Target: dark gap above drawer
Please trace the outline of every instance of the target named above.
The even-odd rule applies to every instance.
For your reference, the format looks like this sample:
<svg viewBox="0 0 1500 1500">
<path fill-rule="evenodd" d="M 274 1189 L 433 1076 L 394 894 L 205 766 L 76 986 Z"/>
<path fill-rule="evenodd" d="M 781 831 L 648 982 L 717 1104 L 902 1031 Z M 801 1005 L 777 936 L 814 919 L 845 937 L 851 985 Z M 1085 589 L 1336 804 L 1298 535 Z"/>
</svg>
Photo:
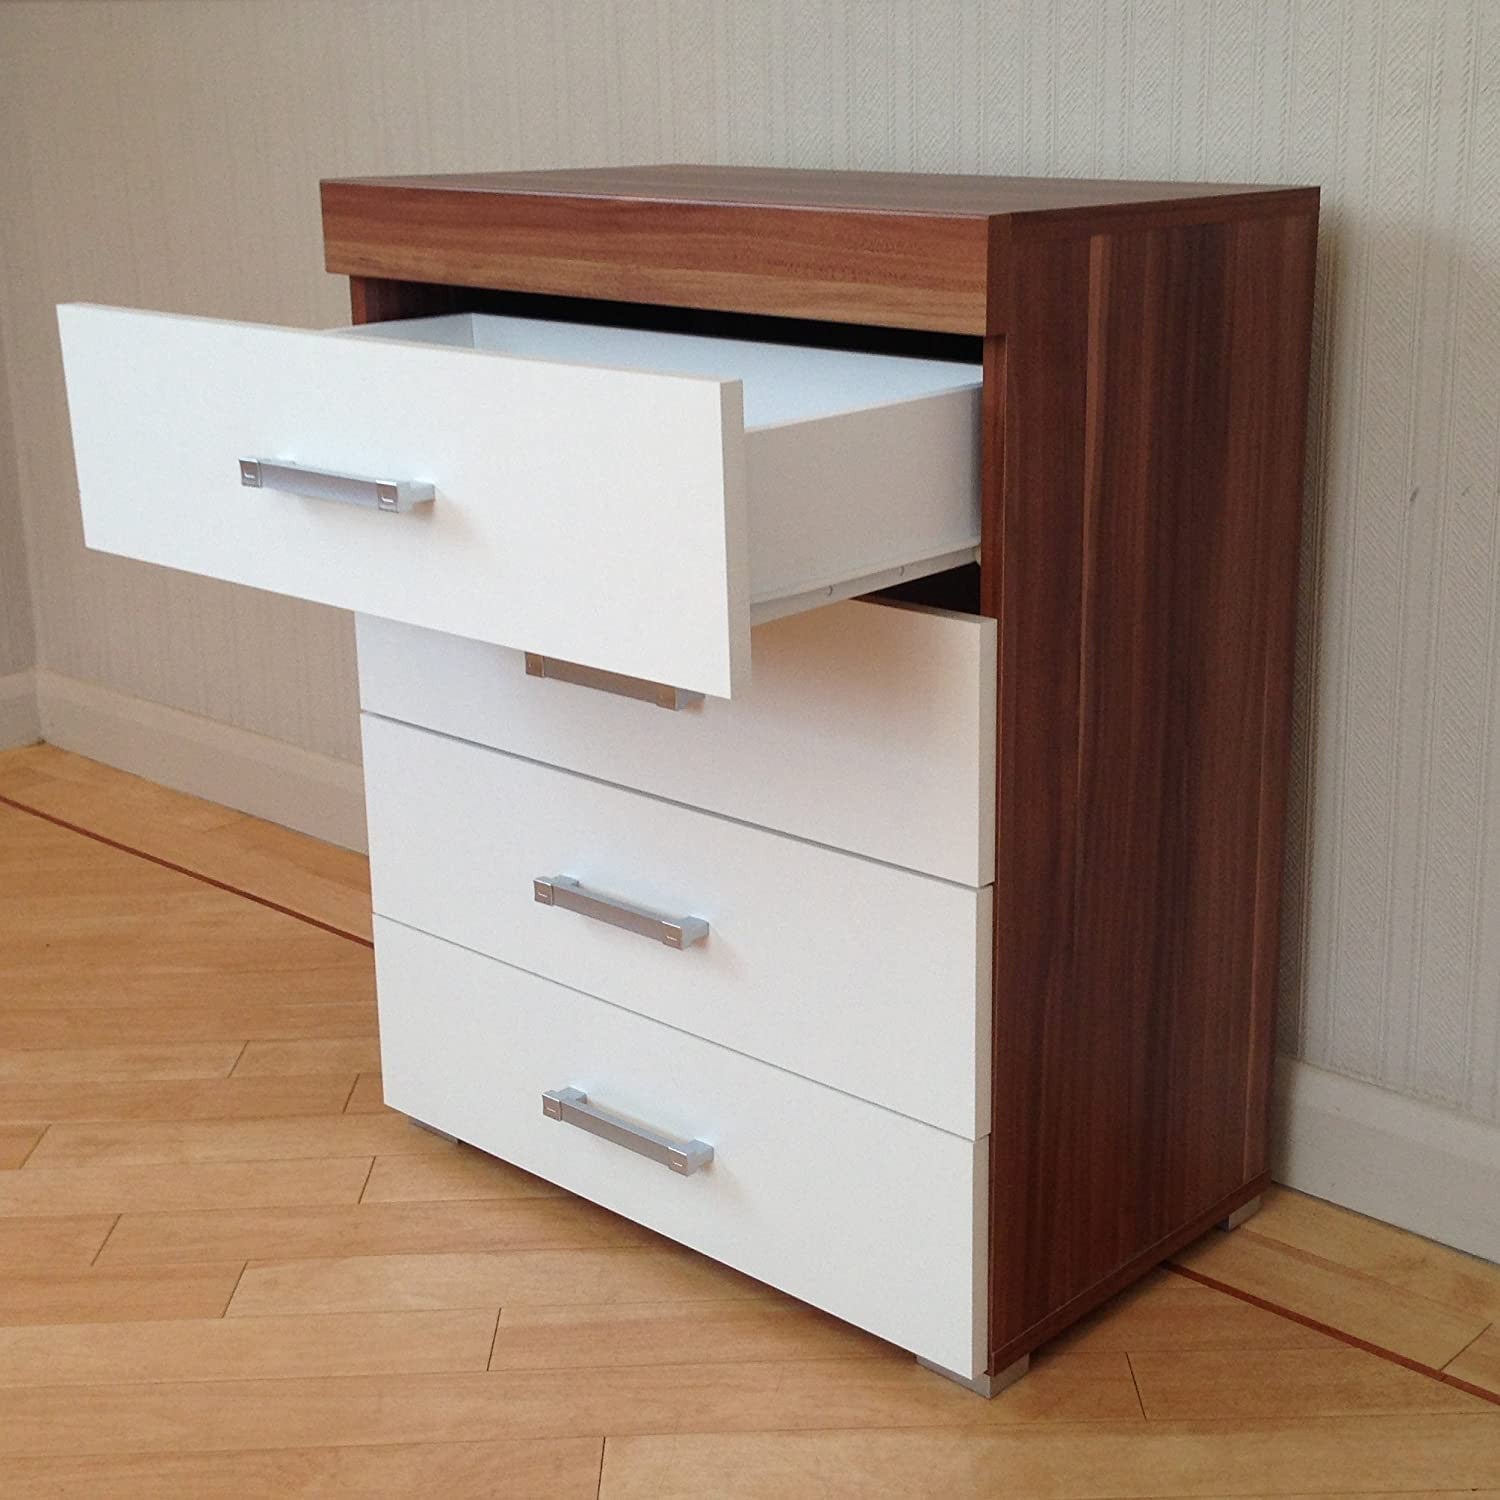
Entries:
<svg viewBox="0 0 1500 1500">
<path fill-rule="evenodd" d="M 979 336 L 910 330 L 792 318 L 423 283 L 351 277 L 355 322 L 466 312 L 474 312 L 804 346 L 978 364 L 983 362 L 983 340 Z"/>
<path fill-rule="evenodd" d="M 981 607 L 981 569 L 978 563 L 970 563 L 891 587 L 865 597 L 877 602 L 885 601 L 920 605 L 980 616 L 985 612 Z"/>
</svg>

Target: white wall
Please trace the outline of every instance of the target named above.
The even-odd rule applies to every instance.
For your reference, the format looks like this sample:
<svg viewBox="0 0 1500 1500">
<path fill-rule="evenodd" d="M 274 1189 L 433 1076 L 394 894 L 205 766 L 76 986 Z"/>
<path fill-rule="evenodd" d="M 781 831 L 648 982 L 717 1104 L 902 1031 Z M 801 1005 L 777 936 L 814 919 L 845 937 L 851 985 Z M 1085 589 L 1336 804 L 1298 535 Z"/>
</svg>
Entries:
<svg viewBox="0 0 1500 1500">
<path fill-rule="evenodd" d="M 1500 1125 L 1500 534 L 1500 5 L 1482 0 L 877 0 L 330 3 L 313 0 L 132 3 L 0 5 L 0 295 L 42 666 L 338 759 L 357 756 L 350 627 L 339 615 L 83 552 L 79 540 L 51 304 L 86 298 L 253 319 L 329 324 L 345 317 L 343 286 L 321 272 L 316 182 L 321 175 L 513 168 L 670 159 L 794 165 L 1314 182 L 1325 187 L 1282 1043 L 1296 1058 Z"/>
</svg>

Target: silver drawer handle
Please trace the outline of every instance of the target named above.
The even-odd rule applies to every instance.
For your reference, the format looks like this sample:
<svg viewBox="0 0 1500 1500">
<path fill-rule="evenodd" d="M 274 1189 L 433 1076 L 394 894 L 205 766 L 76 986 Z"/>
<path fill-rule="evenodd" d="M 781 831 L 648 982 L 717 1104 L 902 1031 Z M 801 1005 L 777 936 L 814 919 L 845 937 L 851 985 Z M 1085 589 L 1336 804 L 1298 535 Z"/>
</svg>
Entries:
<svg viewBox="0 0 1500 1500">
<path fill-rule="evenodd" d="M 707 938 L 709 925 L 705 919 L 689 916 L 669 916 L 620 900 L 591 893 L 571 878 L 559 875 L 549 878 L 537 877 L 533 883 L 536 903 L 556 906 L 653 939 L 675 949 L 683 949 Z"/>
<path fill-rule="evenodd" d="M 336 501 L 389 512 L 406 512 L 417 506 L 434 503 L 435 487 L 428 483 L 360 477 L 261 459 L 243 458 L 238 461 L 242 486 L 282 491 L 310 498 Z"/>
<path fill-rule="evenodd" d="M 545 1116 L 577 1127 L 664 1165 L 680 1175 L 691 1175 L 714 1160 L 714 1148 L 701 1140 L 678 1140 L 608 1113 L 590 1104 L 586 1093 L 571 1087 L 542 1093 L 542 1108 Z"/>
<path fill-rule="evenodd" d="M 531 652 L 525 652 L 525 671 L 528 676 L 551 679 L 649 703 L 675 712 L 703 702 L 704 694 L 680 689 L 667 684 L 617 673 Z"/>
</svg>

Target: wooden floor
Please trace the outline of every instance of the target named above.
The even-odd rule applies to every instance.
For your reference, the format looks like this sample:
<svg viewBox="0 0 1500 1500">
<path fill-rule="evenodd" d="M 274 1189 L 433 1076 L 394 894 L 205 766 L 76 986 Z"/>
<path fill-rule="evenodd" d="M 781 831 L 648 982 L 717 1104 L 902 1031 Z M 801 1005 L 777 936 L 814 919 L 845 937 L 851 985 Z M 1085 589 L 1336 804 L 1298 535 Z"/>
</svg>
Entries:
<svg viewBox="0 0 1500 1500">
<path fill-rule="evenodd" d="M 415 1129 L 381 1106 L 364 861 L 358 857 L 42 746 L 0 756 L 0 1496 L 288 1498 L 292 1496 L 591 1497 L 1072 1497 L 1500 1493 L 1500 1269 L 1293 1193 L 1277 1193 L 1247 1228 L 1208 1240 L 1043 1353 L 1022 1383 L 988 1403 L 922 1370 L 906 1355 L 517 1171 Z"/>
</svg>

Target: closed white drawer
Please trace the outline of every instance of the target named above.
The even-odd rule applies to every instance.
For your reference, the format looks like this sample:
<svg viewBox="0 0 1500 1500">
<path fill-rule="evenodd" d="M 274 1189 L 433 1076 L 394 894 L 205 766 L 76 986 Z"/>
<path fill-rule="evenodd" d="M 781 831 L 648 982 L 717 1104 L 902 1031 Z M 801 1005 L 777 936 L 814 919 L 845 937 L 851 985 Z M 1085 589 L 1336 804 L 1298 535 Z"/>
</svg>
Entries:
<svg viewBox="0 0 1500 1500">
<path fill-rule="evenodd" d="M 991 892 L 944 882 L 772 833 L 366 714 L 363 721 L 373 900 L 377 912 L 962 1136 L 988 1132 Z M 535 900 L 535 879 L 578 881 L 583 896 L 708 923 L 707 937 L 680 948 L 611 923 L 612 909 L 592 915 Z"/>
<path fill-rule="evenodd" d="M 320 333 L 75 304 L 58 309 L 86 541 L 98 549 L 727 698 L 747 677 L 752 623 L 969 559 L 978 543 L 978 368 L 947 363 L 470 314 Z M 361 505 L 307 497 L 310 483 L 265 469 L 262 489 L 242 484 L 242 459 L 370 481 L 341 487 Z M 374 480 L 425 487 L 435 498 L 394 514 L 376 509 Z"/>
<path fill-rule="evenodd" d="M 589 688 L 527 676 L 521 653 L 366 616 L 358 617 L 360 695 L 365 709 L 842 849 L 974 886 L 994 880 L 995 621 L 948 612 L 851 600 L 756 628 L 752 681 L 730 701 L 714 699 L 677 713 Z"/>
<path fill-rule="evenodd" d="M 376 945 L 385 1098 L 394 1107 L 962 1374 L 980 1368 L 975 1324 L 983 1306 L 986 1143 L 963 1140 L 386 920 L 376 921 Z M 570 1088 L 582 1091 L 593 1105 L 670 1136 L 712 1146 L 713 1162 L 688 1176 L 542 1113 L 542 1093 Z"/>
</svg>

